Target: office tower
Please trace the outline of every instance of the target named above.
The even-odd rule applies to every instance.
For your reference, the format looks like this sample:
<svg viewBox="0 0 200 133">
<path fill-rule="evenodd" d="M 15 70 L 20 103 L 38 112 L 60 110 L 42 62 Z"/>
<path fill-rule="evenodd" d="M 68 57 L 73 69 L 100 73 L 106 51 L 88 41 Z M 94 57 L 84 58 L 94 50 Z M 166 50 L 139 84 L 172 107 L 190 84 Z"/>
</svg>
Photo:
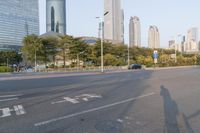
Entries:
<svg viewBox="0 0 200 133">
<path fill-rule="evenodd" d="M 193 52 L 198 51 L 198 28 L 192 28 L 188 30 L 187 33 L 187 39 L 186 52 Z"/>
<path fill-rule="evenodd" d="M 104 37 L 105 39 L 110 40 L 114 43 L 125 43 L 123 42 L 124 38 L 123 31 L 123 26 L 122 26 L 124 22 L 123 21 L 123 12 L 121 8 L 121 0 L 104 0 L 104 11 L 105 13 L 108 12 L 108 14 L 104 16 Z"/>
<path fill-rule="evenodd" d="M 135 47 L 140 47 L 141 45 L 141 33 L 140 22 L 139 18 L 135 16 L 136 17 L 131 17 L 129 25 L 129 43 L 130 47 L 137 46 Z"/>
<path fill-rule="evenodd" d="M 155 26 L 150 26 L 149 31 L 149 39 L 148 37 L 149 48 L 156 49 L 156 48 L 160 48 L 160 37 L 158 28 Z"/>
<path fill-rule="evenodd" d="M 18 47 L 22 46 L 22 41 L 25 36 L 29 34 L 34 34 L 38 35 L 39 33 L 39 13 L 38 0 L 1 0 L 0 3 L 0 47 L 3 48 L 20 48 Z"/>
<path fill-rule="evenodd" d="M 175 43 L 175 40 L 170 40 L 169 43 L 169 48 L 173 48 Z"/>
<path fill-rule="evenodd" d="M 47 32 L 51 32 L 50 31 L 59 33 L 64 34 L 66 34 L 66 4 L 65 0 L 47 0 L 46 3 L 46 25 L 47 29 L 46 27 Z"/>
</svg>

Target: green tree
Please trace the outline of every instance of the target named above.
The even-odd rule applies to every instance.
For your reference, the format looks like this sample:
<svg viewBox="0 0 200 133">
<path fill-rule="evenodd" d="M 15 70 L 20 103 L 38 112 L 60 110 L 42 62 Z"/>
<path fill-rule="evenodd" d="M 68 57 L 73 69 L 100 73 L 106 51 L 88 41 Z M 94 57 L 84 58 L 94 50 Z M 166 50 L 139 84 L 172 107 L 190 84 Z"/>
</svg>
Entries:
<svg viewBox="0 0 200 133">
<path fill-rule="evenodd" d="M 41 61 L 43 60 L 42 47 L 43 49 L 42 40 L 36 35 L 29 35 L 25 37 L 23 41 L 23 45 L 22 50 L 23 55 L 30 61 L 32 62 L 35 61 L 36 63 L 36 60 Z"/>
<path fill-rule="evenodd" d="M 117 59 L 114 55 L 110 54 L 106 54 L 104 57 L 104 65 L 107 66 L 115 66 L 117 63 Z"/>
<path fill-rule="evenodd" d="M 57 44 L 58 44 L 58 40 L 57 38 L 49 37 L 47 38 L 42 39 L 42 45 L 43 43 L 42 52 L 43 50 L 42 54 L 43 52 L 45 67 L 47 64 L 47 62 L 54 62 L 55 64 L 55 57 L 58 53 Z"/>
<path fill-rule="evenodd" d="M 72 44 L 73 44 L 74 38 L 71 36 L 66 35 L 64 36 L 60 36 L 58 47 L 58 48 L 60 52 L 61 57 L 62 55 L 63 61 L 63 66 L 65 69 L 66 65 L 66 57 L 67 53 L 69 50 L 69 45 Z"/>
<path fill-rule="evenodd" d="M 75 60 L 78 58 L 80 58 L 78 59 L 84 61 L 84 62 L 88 60 L 88 57 L 91 53 L 91 49 L 89 49 L 89 45 L 79 39 L 75 39 L 74 38 L 73 43 L 72 42 L 69 46 L 69 55 L 70 59 Z"/>
</svg>

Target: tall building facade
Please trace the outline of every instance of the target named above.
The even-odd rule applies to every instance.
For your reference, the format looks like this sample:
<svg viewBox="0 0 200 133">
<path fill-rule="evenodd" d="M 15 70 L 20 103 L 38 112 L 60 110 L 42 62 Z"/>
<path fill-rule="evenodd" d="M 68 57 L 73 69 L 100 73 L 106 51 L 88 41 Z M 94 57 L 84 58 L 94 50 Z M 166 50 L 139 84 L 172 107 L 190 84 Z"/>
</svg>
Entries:
<svg viewBox="0 0 200 133">
<path fill-rule="evenodd" d="M 124 26 L 124 17 L 123 10 L 121 8 L 121 0 L 104 0 L 104 12 L 108 12 L 108 14 L 104 16 L 104 38 L 108 40 L 112 40 L 113 43 L 124 43 L 124 30 L 123 32 Z"/>
<path fill-rule="evenodd" d="M 149 34 L 148 38 L 149 36 L 148 41 L 149 48 L 156 49 L 156 48 L 160 48 L 160 36 L 158 28 L 155 26 L 150 26 L 149 31 L 148 35 Z"/>
<path fill-rule="evenodd" d="M 1 0 L 0 3 L 0 47 L 3 48 L 14 48 L 20 46 L 22 46 L 22 41 L 25 36 L 29 34 L 34 34 L 38 35 L 39 33 L 39 13 L 38 0 Z"/>
<path fill-rule="evenodd" d="M 130 47 L 137 46 L 135 47 L 140 47 L 141 45 L 141 29 L 140 22 L 139 18 L 135 16 L 136 17 L 131 17 L 129 25 L 129 43 Z"/>
<path fill-rule="evenodd" d="M 59 33 L 64 34 L 66 34 L 66 1 L 64 0 L 47 0 L 46 3 L 46 28 L 47 32 L 51 32 L 50 31 Z"/>
<path fill-rule="evenodd" d="M 198 28 L 192 28 L 188 30 L 187 33 L 187 37 L 186 48 L 186 52 L 197 52 L 198 50 L 198 46 L 199 48 L 198 43 Z"/>
</svg>

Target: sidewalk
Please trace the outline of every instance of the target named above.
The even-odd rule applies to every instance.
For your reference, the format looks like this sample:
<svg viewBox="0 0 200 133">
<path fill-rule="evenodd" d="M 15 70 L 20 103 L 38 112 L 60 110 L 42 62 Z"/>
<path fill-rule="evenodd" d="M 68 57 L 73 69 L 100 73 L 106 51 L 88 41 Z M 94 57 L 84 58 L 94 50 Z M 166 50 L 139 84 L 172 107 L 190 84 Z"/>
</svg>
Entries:
<svg viewBox="0 0 200 133">
<path fill-rule="evenodd" d="M 176 69 L 190 68 L 200 68 L 200 66 L 194 65 L 196 66 L 182 66 L 168 67 L 154 67 L 156 68 L 153 67 L 149 68 L 145 68 L 145 70 L 163 70 Z"/>
</svg>

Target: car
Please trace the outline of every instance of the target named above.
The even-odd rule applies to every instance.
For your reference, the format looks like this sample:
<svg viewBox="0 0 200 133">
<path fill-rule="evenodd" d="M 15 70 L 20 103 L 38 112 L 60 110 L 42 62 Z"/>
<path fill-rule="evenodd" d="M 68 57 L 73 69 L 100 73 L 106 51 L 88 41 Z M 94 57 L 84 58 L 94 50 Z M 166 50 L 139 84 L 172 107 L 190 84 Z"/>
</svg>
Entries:
<svg viewBox="0 0 200 133">
<path fill-rule="evenodd" d="M 133 64 L 129 66 L 128 69 L 142 69 L 142 66 L 139 64 Z"/>
</svg>

